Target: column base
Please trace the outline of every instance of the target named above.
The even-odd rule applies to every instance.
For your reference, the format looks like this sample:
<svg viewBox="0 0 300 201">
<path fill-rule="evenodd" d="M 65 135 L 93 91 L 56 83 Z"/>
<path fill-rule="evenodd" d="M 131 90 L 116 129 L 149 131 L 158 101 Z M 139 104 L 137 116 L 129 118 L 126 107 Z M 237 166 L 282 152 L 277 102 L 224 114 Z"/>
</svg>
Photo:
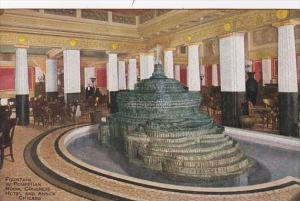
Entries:
<svg viewBox="0 0 300 201">
<path fill-rule="evenodd" d="M 118 92 L 116 91 L 114 92 L 109 92 L 109 109 L 110 113 L 114 113 L 118 112 L 117 96 Z"/>
<path fill-rule="evenodd" d="M 298 93 L 293 93 L 279 92 L 279 102 L 278 106 L 279 110 L 279 129 L 280 135 L 299 137 L 298 118 L 299 120 L 298 111 Z"/>
<path fill-rule="evenodd" d="M 65 93 L 65 103 L 68 104 L 72 104 L 76 102 L 77 101 L 79 101 L 80 103 L 81 95 L 80 93 Z"/>
<path fill-rule="evenodd" d="M 240 127 L 239 117 L 245 114 L 245 92 L 221 92 L 222 96 L 221 111 L 222 109 L 222 125 L 226 126 L 235 127 Z"/>
<path fill-rule="evenodd" d="M 58 96 L 58 92 L 46 92 L 46 95 L 47 99 L 52 98 L 57 98 Z"/>
<path fill-rule="evenodd" d="M 29 125 L 29 95 L 27 94 L 25 95 L 16 95 L 16 116 L 18 119 L 18 125 L 20 125 L 24 126 Z"/>
</svg>

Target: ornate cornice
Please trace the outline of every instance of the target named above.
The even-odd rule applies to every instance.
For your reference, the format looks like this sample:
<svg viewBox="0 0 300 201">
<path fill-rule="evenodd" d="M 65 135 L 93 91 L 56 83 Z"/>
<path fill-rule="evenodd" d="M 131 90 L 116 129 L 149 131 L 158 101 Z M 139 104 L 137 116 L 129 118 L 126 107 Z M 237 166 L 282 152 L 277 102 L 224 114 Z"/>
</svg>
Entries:
<svg viewBox="0 0 300 201">
<path fill-rule="evenodd" d="M 27 38 L 29 46 L 41 47 L 60 48 L 69 49 L 71 48 L 91 50 L 117 51 L 118 52 L 136 53 L 140 52 L 145 51 L 145 46 L 140 43 L 127 42 L 111 41 L 106 41 L 93 39 L 83 38 L 73 38 L 58 36 L 51 35 L 29 34 L 22 34 Z M 18 43 L 18 38 L 21 34 L 8 32 L 0 31 L 0 43 L 4 45 L 14 45 Z M 72 43 L 70 43 L 70 40 L 74 40 L 77 41 L 76 47 L 72 47 Z M 113 44 L 118 44 L 117 50 L 113 49 Z"/>
<path fill-rule="evenodd" d="M 32 31 L 41 33 L 46 34 L 53 34 L 56 32 L 61 34 L 66 33 L 64 34 L 73 33 L 77 35 L 84 34 L 94 36 L 94 35 L 110 37 L 119 37 L 121 36 L 125 38 L 132 39 L 139 39 L 139 36 L 136 27 L 122 26 L 118 25 L 118 26 L 105 23 L 106 24 L 92 23 L 85 23 L 78 21 L 65 21 L 62 19 L 42 18 L 38 16 L 25 16 L 14 14 L 5 13 L 4 15 L 0 16 L 0 24 L 2 27 L 13 28 L 17 28 L 21 31 L 23 27 L 25 31 Z"/>
<path fill-rule="evenodd" d="M 137 54 L 148 51 L 160 43 L 163 49 L 170 48 L 174 48 L 180 45 L 188 45 L 192 43 L 198 43 L 206 39 L 217 38 L 225 34 L 230 34 L 233 32 L 248 32 L 263 27 L 270 27 L 276 24 L 281 24 L 287 22 L 299 22 L 299 18 L 297 18 L 299 11 L 295 10 L 289 11 L 289 15 L 283 19 L 278 19 L 278 10 L 244 10 L 241 12 L 237 11 L 230 15 L 227 14 L 212 21 L 204 21 L 204 23 L 193 26 L 180 27 L 173 31 L 160 32 L 160 30 L 167 30 L 181 23 L 188 23 L 192 20 L 198 19 L 206 14 L 211 14 L 218 11 L 208 10 L 174 10 L 137 26 L 118 26 L 107 23 L 84 23 L 80 21 L 72 20 L 63 21 L 63 18 L 59 19 L 40 17 L 38 16 L 18 15 L 17 12 L 5 12 L 0 17 L 0 43 L 4 45 L 19 45 L 23 43 L 32 47 L 63 48 L 65 49 L 74 48 L 86 50 L 95 50 L 112 51 L 120 53 Z M 268 51 L 269 46 L 262 49 L 252 48 L 250 53 L 253 58 L 259 57 L 260 52 Z M 204 58 L 204 61 L 216 60 L 212 57 Z M 20 36 L 26 38 L 25 42 L 20 41 Z M 140 35 L 146 35 L 145 40 L 141 39 Z M 299 47 L 299 43 L 295 46 Z"/>
<path fill-rule="evenodd" d="M 244 32 L 266 26 L 271 26 L 273 23 L 279 21 L 276 17 L 276 10 L 246 10 L 246 11 L 214 21 L 214 23 L 208 23 L 192 27 L 193 28 L 186 29 L 178 32 L 174 35 L 173 39 L 170 44 L 171 47 L 175 47 L 181 45 L 189 43 L 185 37 L 190 36 L 193 38 L 193 42 L 198 42 L 202 41 L 206 39 L 218 37 L 228 33 L 228 31 L 224 29 L 224 25 L 229 22 L 232 23 L 232 32 L 240 32 L 240 31 Z M 296 11 L 291 10 L 291 14 Z"/>
</svg>

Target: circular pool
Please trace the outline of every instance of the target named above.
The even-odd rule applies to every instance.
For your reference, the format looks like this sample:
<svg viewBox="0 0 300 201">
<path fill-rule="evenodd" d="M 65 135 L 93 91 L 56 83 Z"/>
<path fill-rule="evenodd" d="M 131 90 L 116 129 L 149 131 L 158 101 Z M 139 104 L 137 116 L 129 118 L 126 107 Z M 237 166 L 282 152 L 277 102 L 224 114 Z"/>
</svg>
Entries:
<svg viewBox="0 0 300 201">
<path fill-rule="evenodd" d="M 54 185 L 81 196 L 94 200 L 105 198 L 116 200 L 124 199 L 143 200 L 163 200 L 167 199 L 178 200 L 187 199 L 191 200 L 203 198 L 206 196 L 211 196 L 218 200 L 222 194 L 222 199 L 226 197 L 243 196 L 247 199 L 253 195 L 257 196 L 272 192 L 277 192 L 277 197 L 285 195 L 281 191 L 288 188 L 289 190 L 287 195 L 292 196 L 292 192 L 299 193 L 300 189 L 300 141 L 297 139 L 284 137 L 232 128 L 226 128 L 225 133 L 238 141 L 246 154 L 251 160 L 253 164 L 252 168 L 245 173 L 239 176 L 211 182 L 178 178 L 171 178 L 152 170 L 129 163 L 125 156 L 114 148 L 101 146 L 97 139 L 98 125 L 74 125 L 55 129 L 45 132 L 28 144 L 24 153 L 25 160 L 28 166 L 36 173 Z"/>
</svg>

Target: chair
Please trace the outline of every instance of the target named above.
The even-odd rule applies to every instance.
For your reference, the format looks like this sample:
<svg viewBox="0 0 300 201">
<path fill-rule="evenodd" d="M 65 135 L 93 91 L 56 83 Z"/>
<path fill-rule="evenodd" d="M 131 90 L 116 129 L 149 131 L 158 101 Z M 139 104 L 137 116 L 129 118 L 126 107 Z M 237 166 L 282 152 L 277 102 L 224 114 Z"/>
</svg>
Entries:
<svg viewBox="0 0 300 201">
<path fill-rule="evenodd" d="M 17 119 L 9 119 L 7 122 L 7 126 L 5 130 L 3 133 L 2 137 L 0 141 L 1 156 L 0 163 L 0 168 L 4 167 L 3 166 L 4 157 L 8 156 L 12 156 L 11 157 L 12 162 L 14 162 L 13 149 L 13 139 L 14 135 L 15 127 L 17 123 Z M 8 148 L 10 149 L 10 153 L 6 155 L 4 153 L 6 148 Z"/>
<path fill-rule="evenodd" d="M 50 110 L 47 104 L 43 104 L 42 102 L 37 102 L 32 106 L 33 120 L 33 126 L 34 128 L 36 122 L 38 126 L 39 124 L 40 123 L 41 123 L 43 127 L 44 127 L 49 124 L 50 120 Z"/>
<path fill-rule="evenodd" d="M 264 106 L 270 110 L 268 114 L 266 114 L 266 117 L 264 126 L 267 128 L 269 127 L 269 124 L 271 124 L 272 128 L 272 130 L 277 130 L 278 128 L 278 104 L 278 100 L 274 99 L 263 99 L 263 103 L 266 105 Z"/>
</svg>

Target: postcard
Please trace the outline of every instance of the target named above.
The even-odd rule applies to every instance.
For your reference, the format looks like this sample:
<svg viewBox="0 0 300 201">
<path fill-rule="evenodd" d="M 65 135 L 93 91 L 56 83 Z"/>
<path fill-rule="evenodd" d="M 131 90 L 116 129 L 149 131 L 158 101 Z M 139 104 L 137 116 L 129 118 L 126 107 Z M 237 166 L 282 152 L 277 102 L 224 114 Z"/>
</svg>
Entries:
<svg viewBox="0 0 300 201">
<path fill-rule="evenodd" d="M 288 0 L 283 5 L 273 1 L 261 0 L 260 4 L 249 1 L 227 1 L 217 0 L 215 5 L 210 1 L 150 1 L 144 0 L 92 1 L 63 1 L 49 0 L 45 4 L 35 0 L 24 2 L 2 0 L 0 7 L 0 201 L 39 200 L 199 200 L 228 201 L 237 200 L 300 201 L 300 136 L 299 132 L 300 40 L 300 1 Z"/>
</svg>

